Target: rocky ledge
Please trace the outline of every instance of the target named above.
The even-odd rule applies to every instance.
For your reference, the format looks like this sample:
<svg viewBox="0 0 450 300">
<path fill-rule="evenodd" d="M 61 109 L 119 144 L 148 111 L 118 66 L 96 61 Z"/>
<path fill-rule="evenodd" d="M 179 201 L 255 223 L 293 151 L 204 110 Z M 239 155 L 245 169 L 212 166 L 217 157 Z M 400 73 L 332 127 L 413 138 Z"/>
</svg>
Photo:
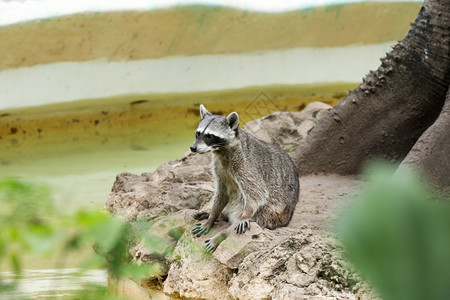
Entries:
<svg viewBox="0 0 450 300">
<path fill-rule="evenodd" d="M 159 290 L 170 296 L 198 299 L 372 299 L 369 288 L 361 281 L 342 256 L 342 250 L 339 244 L 333 237 L 333 224 L 343 205 L 348 202 L 348 195 L 356 193 L 359 183 L 355 178 L 330 175 L 318 175 L 301 178 L 300 199 L 292 220 L 288 227 L 273 230 L 263 229 L 253 222 L 251 230 L 241 235 L 231 235 L 211 254 L 203 253 L 204 240 L 227 226 L 226 222 L 218 222 L 207 236 L 195 237 L 190 233 L 195 221 L 191 216 L 199 209 L 208 211 L 213 193 L 213 184 L 210 172 L 210 154 L 203 155 L 187 153 L 182 159 L 163 164 L 152 173 L 138 175 L 123 173 L 118 175 L 105 206 L 113 213 L 121 215 L 130 223 L 142 220 L 148 221 L 150 234 L 165 242 L 163 247 L 150 247 L 143 241 L 130 248 L 130 254 L 136 264 L 157 263 L 160 271 L 158 275 L 143 282 L 133 283 L 134 288 Z M 302 112 L 279 112 L 248 123 L 244 129 L 261 139 L 278 145 L 287 151 L 292 151 L 331 107 L 322 103 L 310 103 Z"/>
</svg>

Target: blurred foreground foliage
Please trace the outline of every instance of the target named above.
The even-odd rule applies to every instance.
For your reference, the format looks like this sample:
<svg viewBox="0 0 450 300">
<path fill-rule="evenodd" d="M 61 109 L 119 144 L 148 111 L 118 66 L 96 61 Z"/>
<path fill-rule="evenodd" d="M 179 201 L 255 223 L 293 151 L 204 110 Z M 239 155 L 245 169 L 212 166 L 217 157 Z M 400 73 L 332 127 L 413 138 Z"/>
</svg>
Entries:
<svg viewBox="0 0 450 300">
<path fill-rule="evenodd" d="M 372 284 L 383 300 L 422 299 L 450 299 L 450 201 L 446 199 L 438 199 L 433 196 L 430 189 L 415 175 L 410 172 L 398 172 L 386 166 L 376 165 L 371 167 L 367 173 L 368 187 L 341 219 L 339 233 L 340 238 L 343 243 L 348 258 L 360 272 L 362 276 Z"/>
<path fill-rule="evenodd" d="M 128 251 L 130 242 L 138 240 L 147 241 L 150 248 L 160 247 L 154 237 L 147 233 L 145 223 L 136 223 L 132 229 L 130 224 L 118 218 L 101 211 L 80 211 L 70 216 L 60 217 L 55 211 L 50 189 L 46 186 L 24 182 L 14 179 L 2 179 L 0 185 L 0 265 L 7 265 L 16 274 L 15 278 L 19 279 L 22 271 L 22 256 L 29 254 L 44 256 L 57 256 L 61 258 L 72 252 L 80 251 L 89 247 L 93 247 L 92 255 L 82 264 L 81 269 L 107 269 L 112 276 L 129 278 L 140 280 L 156 275 L 158 271 L 158 266 L 149 264 L 141 266 L 131 264 Z M 79 296 L 85 299 L 96 299 L 113 298 L 107 295 L 107 287 L 87 285 L 85 290 L 79 292 Z M 17 282 L 3 280 L 0 273 L 0 293 L 14 290 Z"/>
</svg>

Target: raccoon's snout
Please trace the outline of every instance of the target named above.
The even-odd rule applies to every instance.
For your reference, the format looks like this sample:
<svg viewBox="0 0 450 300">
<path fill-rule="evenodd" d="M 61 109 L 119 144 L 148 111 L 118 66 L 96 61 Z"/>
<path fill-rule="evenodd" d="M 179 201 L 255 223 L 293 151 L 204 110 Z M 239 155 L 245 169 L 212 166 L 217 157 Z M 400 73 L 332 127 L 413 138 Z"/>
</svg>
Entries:
<svg viewBox="0 0 450 300">
<path fill-rule="evenodd" d="M 212 150 L 212 148 L 208 146 L 203 143 L 199 143 L 199 144 L 196 143 L 189 147 L 192 152 L 201 154 L 206 153 Z"/>
</svg>

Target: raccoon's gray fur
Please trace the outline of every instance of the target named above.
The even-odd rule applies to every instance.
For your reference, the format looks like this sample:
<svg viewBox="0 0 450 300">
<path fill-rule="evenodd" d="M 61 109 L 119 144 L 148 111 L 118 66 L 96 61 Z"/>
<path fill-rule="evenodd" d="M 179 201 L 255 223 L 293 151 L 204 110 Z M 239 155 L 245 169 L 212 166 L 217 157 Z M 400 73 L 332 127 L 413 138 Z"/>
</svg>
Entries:
<svg viewBox="0 0 450 300">
<path fill-rule="evenodd" d="M 204 106 L 200 105 L 201 120 L 196 133 L 196 142 L 190 147 L 191 151 L 200 153 L 213 152 L 212 170 L 215 183 L 214 201 L 211 213 L 199 212 L 193 217 L 199 220 L 208 219 L 205 224 L 197 223 L 192 232 L 198 236 L 207 233 L 221 213 L 231 224 L 230 228 L 207 240 L 206 249 L 212 252 L 231 232 L 243 233 L 250 228 L 250 221 L 255 221 L 260 227 L 272 229 L 288 225 L 292 217 L 299 195 L 299 184 L 297 168 L 287 154 L 279 148 L 260 140 L 248 133 L 239 129 L 239 115 L 234 112 L 226 117 L 211 114 Z"/>
</svg>

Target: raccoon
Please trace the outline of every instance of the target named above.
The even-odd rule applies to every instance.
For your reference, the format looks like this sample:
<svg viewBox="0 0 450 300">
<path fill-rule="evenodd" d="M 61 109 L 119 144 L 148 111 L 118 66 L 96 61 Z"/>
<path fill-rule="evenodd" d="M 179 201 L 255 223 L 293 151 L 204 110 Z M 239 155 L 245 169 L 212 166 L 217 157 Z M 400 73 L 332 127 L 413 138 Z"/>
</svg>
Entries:
<svg viewBox="0 0 450 300">
<path fill-rule="evenodd" d="M 226 117 L 211 114 L 204 106 L 200 104 L 200 113 L 201 119 L 196 134 L 196 142 L 189 148 L 193 152 L 202 154 L 209 152 L 213 153 L 212 172 L 215 183 L 215 192 L 213 198 L 213 206 L 210 213 L 200 211 L 194 215 L 194 219 L 201 220 L 208 219 L 205 223 L 197 223 L 192 231 L 198 237 L 208 232 L 220 215 L 230 222 L 231 226 L 227 229 L 206 240 L 206 251 L 211 252 L 229 235 L 234 232 L 241 234 L 246 232 L 250 227 L 251 222 L 255 222 L 263 228 L 273 229 L 288 225 L 291 219 L 299 197 L 299 186 L 298 172 L 296 167 L 288 155 L 278 147 L 260 140 L 239 128 L 239 117 L 236 112 L 232 112 Z"/>
</svg>

